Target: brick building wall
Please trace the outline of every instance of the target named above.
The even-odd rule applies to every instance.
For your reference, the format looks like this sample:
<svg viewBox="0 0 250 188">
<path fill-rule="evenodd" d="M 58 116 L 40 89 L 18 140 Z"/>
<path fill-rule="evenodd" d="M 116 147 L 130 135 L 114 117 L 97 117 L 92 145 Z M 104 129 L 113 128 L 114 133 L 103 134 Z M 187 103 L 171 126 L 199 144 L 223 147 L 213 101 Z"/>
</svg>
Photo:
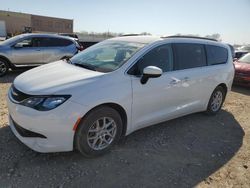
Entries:
<svg viewBox="0 0 250 188">
<path fill-rule="evenodd" d="M 33 31 L 40 32 L 44 32 L 63 33 L 73 33 L 73 20 L 67 19 L 56 18 L 52 17 L 48 17 L 35 15 L 31 15 L 31 26 Z"/>
<path fill-rule="evenodd" d="M 31 16 L 28 14 L 19 13 L 6 11 L 0 11 L 0 20 L 1 20 L 5 21 L 7 33 L 11 33 L 16 34 L 22 33 L 24 31 L 24 27 L 31 27 Z"/>
<path fill-rule="evenodd" d="M 7 33 L 18 34 L 22 33 L 25 31 L 25 27 L 31 27 L 33 33 L 34 32 L 41 32 L 62 33 L 73 33 L 73 20 L 71 19 L 67 19 L 51 17 L 22 13 L 6 11 L 1 11 L 0 9 L 0 20 L 1 20 L 5 21 Z"/>
</svg>

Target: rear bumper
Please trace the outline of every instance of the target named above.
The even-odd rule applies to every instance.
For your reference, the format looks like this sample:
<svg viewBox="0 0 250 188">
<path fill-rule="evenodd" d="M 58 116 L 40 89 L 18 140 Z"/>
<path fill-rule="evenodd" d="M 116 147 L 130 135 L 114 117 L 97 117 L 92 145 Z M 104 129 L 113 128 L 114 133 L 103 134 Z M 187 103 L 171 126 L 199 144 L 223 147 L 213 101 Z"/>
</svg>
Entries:
<svg viewBox="0 0 250 188">
<path fill-rule="evenodd" d="M 245 87 L 250 87 L 250 76 L 241 76 L 236 74 L 234 78 L 233 84 L 234 83 L 236 85 L 247 86 Z"/>
</svg>

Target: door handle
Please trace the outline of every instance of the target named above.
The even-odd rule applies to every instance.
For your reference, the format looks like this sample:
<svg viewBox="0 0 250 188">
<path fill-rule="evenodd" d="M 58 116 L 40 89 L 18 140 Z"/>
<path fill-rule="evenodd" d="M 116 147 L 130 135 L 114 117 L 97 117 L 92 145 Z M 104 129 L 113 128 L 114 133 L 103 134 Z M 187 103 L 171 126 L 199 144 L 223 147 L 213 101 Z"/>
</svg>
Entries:
<svg viewBox="0 0 250 188">
<path fill-rule="evenodd" d="M 170 82 L 171 85 L 175 85 L 181 82 L 181 80 L 174 78 L 172 78 L 172 80 Z"/>
</svg>

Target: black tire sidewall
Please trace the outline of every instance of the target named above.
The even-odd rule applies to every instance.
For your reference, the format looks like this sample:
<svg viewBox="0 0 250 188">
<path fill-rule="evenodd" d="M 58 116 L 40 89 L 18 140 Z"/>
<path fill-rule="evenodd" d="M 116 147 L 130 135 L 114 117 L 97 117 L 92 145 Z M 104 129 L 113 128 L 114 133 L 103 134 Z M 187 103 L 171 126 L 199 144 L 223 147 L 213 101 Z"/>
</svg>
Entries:
<svg viewBox="0 0 250 188">
<path fill-rule="evenodd" d="M 79 125 L 77 131 L 76 129 L 75 144 L 76 149 L 80 151 L 84 156 L 89 157 L 94 157 L 102 155 L 108 151 L 109 151 L 112 146 L 116 143 L 117 143 L 122 133 L 122 121 L 119 113 L 115 110 L 109 107 L 101 107 L 93 110 L 85 116 Z M 95 150 L 90 147 L 87 142 L 87 137 L 88 131 L 89 129 L 96 120 L 101 118 L 104 117 L 108 117 L 112 118 L 115 122 L 117 127 L 116 135 L 112 143 L 107 147 L 102 150 Z"/>
<path fill-rule="evenodd" d="M 224 88 L 220 86 L 216 87 L 212 94 L 211 94 L 209 102 L 207 108 L 207 114 L 211 115 L 215 115 L 216 114 L 220 111 L 223 104 L 226 96 L 226 92 Z M 217 111 L 213 111 L 211 107 L 212 99 L 213 101 L 213 95 L 218 91 L 222 92 L 223 97 L 222 102 L 218 110 Z"/>
<path fill-rule="evenodd" d="M 8 62 L 7 62 L 4 60 L 0 58 L 0 61 L 4 63 L 6 67 L 6 71 L 2 74 L 0 71 L 0 77 L 1 77 L 7 74 L 9 70 L 9 66 Z"/>
</svg>

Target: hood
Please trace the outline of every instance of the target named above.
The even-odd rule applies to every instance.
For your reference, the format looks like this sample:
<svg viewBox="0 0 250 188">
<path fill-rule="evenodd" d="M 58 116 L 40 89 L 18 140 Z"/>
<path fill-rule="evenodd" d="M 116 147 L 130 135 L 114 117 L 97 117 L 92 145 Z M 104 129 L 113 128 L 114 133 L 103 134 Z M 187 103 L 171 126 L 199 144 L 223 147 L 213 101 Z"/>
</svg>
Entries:
<svg viewBox="0 0 250 188">
<path fill-rule="evenodd" d="M 240 61 L 234 63 L 235 65 L 235 69 L 236 71 L 245 72 L 250 72 L 250 64 L 242 62 L 238 62 Z"/>
<path fill-rule="evenodd" d="M 106 74 L 104 73 L 98 72 L 85 69 L 68 63 L 64 61 L 58 61 L 56 62 L 47 64 L 30 70 L 23 73 L 17 77 L 14 81 L 14 86 L 19 90 L 25 93 L 35 95 L 43 95 L 54 94 L 63 90 L 82 84 L 94 81 L 95 80 L 102 75 Z"/>
<path fill-rule="evenodd" d="M 1 40 L 0 42 L 0 49 L 7 48 L 5 46 L 1 44 Z"/>
</svg>

